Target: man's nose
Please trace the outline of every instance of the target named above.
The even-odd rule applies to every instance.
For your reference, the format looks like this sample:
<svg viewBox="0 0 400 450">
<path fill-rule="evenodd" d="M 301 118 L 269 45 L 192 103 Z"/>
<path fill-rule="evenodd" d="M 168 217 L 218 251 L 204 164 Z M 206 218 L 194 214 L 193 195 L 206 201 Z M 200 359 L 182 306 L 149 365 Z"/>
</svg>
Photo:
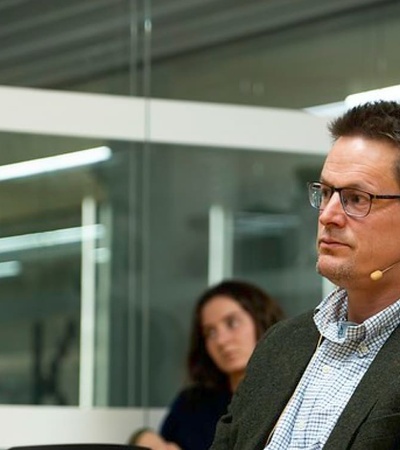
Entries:
<svg viewBox="0 0 400 450">
<path fill-rule="evenodd" d="M 320 212 L 319 219 L 321 223 L 325 224 L 334 221 L 341 221 L 346 215 L 341 200 L 339 192 L 333 192 L 332 196 L 324 207 Z"/>
</svg>

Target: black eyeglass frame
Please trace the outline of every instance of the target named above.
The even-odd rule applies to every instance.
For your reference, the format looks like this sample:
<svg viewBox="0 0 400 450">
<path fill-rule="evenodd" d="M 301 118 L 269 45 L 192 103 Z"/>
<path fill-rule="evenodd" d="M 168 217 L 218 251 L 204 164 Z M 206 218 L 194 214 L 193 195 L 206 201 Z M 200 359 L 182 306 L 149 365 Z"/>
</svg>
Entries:
<svg viewBox="0 0 400 450">
<path fill-rule="evenodd" d="M 319 181 L 312 181 L 307 183 L 308 188 L 309 200 L 312 207 L 320 211 L 324 210 L 313 203 L 314 198 L 313 193 L 313 186 L 317 185 L 320 187 L 327 187 L 330 191 L 330 195 L 328 201 L 330 200 L 335 192 L 339 193 L 341 204 L 346 215 L 353 217 L 366 217 L 370 213 L 373 199 L 385 199 L 389 200 L 396 199 L 400 199 L 400 194 L 372 194 L 366 191 L 361 190 L 356 188 L 346 187 L 338 188 Z M 364 214 L 355 214 L 347 211 L 345 201 L 344 202 L 342 191 L 346 191 L 347 190 L 363 193 L 369 197 L 369 206 L 367 212 Z"/>
</svg>

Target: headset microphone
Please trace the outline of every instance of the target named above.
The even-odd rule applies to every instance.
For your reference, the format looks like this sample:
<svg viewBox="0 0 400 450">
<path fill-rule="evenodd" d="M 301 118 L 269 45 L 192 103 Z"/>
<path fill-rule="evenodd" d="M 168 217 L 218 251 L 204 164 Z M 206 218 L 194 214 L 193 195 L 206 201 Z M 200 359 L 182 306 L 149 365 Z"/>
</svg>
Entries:
<svg viewBox="0 0 400 450">
<path fill-rule="evenodd" d="M 383 277 L 384 273 L 392 268 L 397 264 L 400 263 L 400 261 L 399 261 L 395 263 L 383 270 L 377 270 L 371 273 L 370 276 L 371 280 L 376 281 L 380 280 Z"/>
<path fill-rule="evenodd" d="M 373 271 L 370 275 L 371 280 L 376 281 L 380 280 L 383 276 L 384 272 L 380 270 Z"/>
</svg>

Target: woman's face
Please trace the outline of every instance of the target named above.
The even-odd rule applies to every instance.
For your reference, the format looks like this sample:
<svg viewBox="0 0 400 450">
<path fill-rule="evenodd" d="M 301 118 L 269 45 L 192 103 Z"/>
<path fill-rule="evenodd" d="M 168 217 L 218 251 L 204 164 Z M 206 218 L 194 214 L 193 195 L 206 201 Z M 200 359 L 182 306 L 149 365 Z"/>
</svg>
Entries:
<svg viewBox="0 0 400 450">
<path fill-rule="evenodd" d="M 222 372 L 226 373 L 231 382 L 231 385 L 234 389 L 237 380 L 242 378 L 249 359 L 253 351 L 257 341 L 255 324 L 251 316 L 238 302 L 227 296 L 215 296 L 204 305 L 201 314 L 201 322 L 207 351 L 216 365 Z"/>
</svg>

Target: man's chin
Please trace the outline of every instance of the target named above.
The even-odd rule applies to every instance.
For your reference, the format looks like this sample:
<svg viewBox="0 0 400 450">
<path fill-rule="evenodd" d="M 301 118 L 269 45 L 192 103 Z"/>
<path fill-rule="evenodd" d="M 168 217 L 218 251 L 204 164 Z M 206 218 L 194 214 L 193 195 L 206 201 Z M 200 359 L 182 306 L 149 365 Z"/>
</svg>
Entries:
<svg viewBox="0 0 400 450">
<path fill-rule="evenodd" d="M 325 267 L 319 264 L 316 265 L 316 270 L 318 274 L 326 278 L 330 279 L 330 275 L 332 274 L 331 270 L 326 269 Z"/>
<path fill-rule="evenodd" d="M 332 256 L 323 254 L 319 254 L 316 263 L 316 271 L 321 275 L 328 278 L 328 274 L 333 274 L 336 270 L 337 265 Z"/>
<path fill-rule="evenodd" d="M 323 253 L 319 253 L 317 258 L 316 265 L 316 269 L 318 273 L 324 273 L 327 271 L 334 269 L 338 264 L 338 258 L 332 255 Z"/>
<path fill-rule="evenodd" d="M 350 279 L 351 279 L 354 274 L 352 270 L 349 266 L 334 264 L 326 262 L 328 261 L 323 261 L 323 259 L 318 259 L 316 266 L 316 271 L 322 276 L 326 278 L 334 284 L 340 285 L 341 283 L 345 282 Z"/>
<path fill-rule="evenodd" d="M 320 275 L 325 276 L 325 273 L 327 269 L 327 264 L 324 257 L 323 256 L 319 256 L 316 262 L 316 270 Z"/>
</svg>

